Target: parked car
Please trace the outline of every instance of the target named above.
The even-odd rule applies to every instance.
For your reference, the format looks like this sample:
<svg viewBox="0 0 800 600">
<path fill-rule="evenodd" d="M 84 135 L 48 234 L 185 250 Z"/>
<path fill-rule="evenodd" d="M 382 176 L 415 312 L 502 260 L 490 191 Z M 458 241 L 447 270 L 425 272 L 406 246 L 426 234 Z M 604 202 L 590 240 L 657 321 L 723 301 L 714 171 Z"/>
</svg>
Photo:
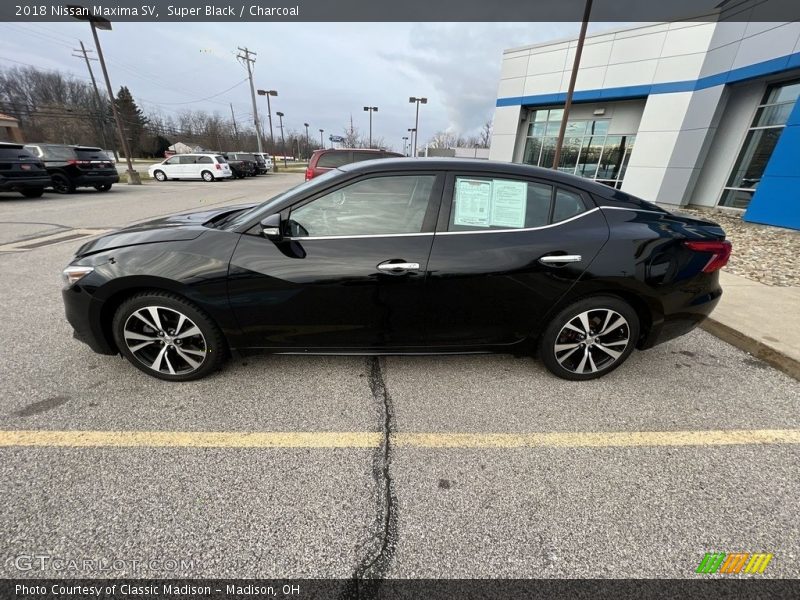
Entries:
<svg viewBox="0 0 800 600">
<path fill-rule="evenodd" d="M 242 160 L 236 160 L 226 157 L 226 160 L 231 170 L 234 179 L 241 179 L 252 176 L 252 164 Z"/>
<path fill-rule="evenodd" d="M 101 192 L 106 192 L 110 190 L 113 184 L 119 182 L 119 175 L 114 164 L 101 148 L 74 145 L 31 143 L 24 147 L 42 161 L 52 180 L 52 187 L 54 191 L 64 194 L 73 193 L 78 187 L 92 187 Z"/>
<path fill-rule="evenodd" d="M 247 176 L 256 176 L 259 172 L 259 166 L 255 156 L 251 153 L 241 152 L 227 152 L 223 155 L 229 160 L 240 161 L 244 164 L 244 168 L 246 171 Z"/>
<path fill-rule="evenodd" d="M 305 174 L 305 180 L 307 181 L 331 170 L 351 163 L 369 160 L 385 158 L 402 157 L 403 155 L 398 153 L 381 150 L 367 149 L 321 149 L 313 152 L 308 164 Z"/>
<path fill-rule="evenodd" d="M 27 198 L 42 197 L 45 187 L 51 185 L 51 178 L 41 161 L 27 150 L 21 144 L 7 143 L 0 142 L 0 192 L 18 192 Z"/>
<path fill-rule="evenodd" d="M 273 169 L 274 165 L 272 158 L 268 153 L 253 153 L 257 157 L 261 157 L 264 161 L 267 173 Z"/>
<path fill-rule="evenodd" d="M 344 166 L 255 206 L 226 207 L 168 217 L 116 231 L 84 244 L 64 272 L 66 314 L 78 337 L 100 354 L 122 353 L 134 366 L 157 378 L 179 381 L 201 378 L 219 367 L 229 350 L 259 349 L 277 353 L 446 353 L 477 352 L 536 353 L 551 372 L 564 379 L 583 380 L 603 376 L 622 364 L 635 348 L 645 349 L 693 330 L 713 310 L 721 295 L 718 273 L 730 256 L 731 246 L 717 223 L 678 215 L 617 190 L 580 177 L 531 166 L 477 159 L 386 159 Z"/>
<path fill-rule="evenodd" d="M 172 179 L 201 179 L 207 182 L 211 182 L 220 179 L 232 178 L 233 173 L 225 158 L 219 154 L 177 154 L 149 167 L 148 171 L 151 177 L 159 181 L 166 181 Z"/>
</svg>

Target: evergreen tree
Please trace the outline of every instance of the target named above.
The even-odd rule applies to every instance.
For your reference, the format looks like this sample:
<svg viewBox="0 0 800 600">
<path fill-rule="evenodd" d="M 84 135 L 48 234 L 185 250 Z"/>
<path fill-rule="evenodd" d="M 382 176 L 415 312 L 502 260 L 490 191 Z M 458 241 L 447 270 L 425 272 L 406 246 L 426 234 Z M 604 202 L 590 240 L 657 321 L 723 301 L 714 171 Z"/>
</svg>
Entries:
<svg viewBox="0 0 800 600">
<path fill-rule="evenodd" d="M 123 124 L 130 148 L 131 153 L 133 157 L 140 156 L 142 152 L 143 137 L 148 120 L 135 102 L 132 95 L 127 87 L 122 86 L 119 91 L 115 100 L 116 106 Z"/>
</svg>

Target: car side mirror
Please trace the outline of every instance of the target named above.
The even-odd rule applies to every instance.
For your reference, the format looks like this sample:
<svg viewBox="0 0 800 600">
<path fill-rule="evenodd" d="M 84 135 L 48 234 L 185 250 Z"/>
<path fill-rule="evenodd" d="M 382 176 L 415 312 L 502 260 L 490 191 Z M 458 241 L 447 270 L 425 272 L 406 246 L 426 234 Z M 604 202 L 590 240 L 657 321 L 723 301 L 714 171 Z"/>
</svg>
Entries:
<svg viewBox="0 0 800 600">
<path fill-rule="evenodd" d="M 262 233 L 263 236 L 272 241 L 279 241 L 282 239 L 281 226 L 281 215 L 277 213 L 267 217 L 260 222 Z"/>
</svg>

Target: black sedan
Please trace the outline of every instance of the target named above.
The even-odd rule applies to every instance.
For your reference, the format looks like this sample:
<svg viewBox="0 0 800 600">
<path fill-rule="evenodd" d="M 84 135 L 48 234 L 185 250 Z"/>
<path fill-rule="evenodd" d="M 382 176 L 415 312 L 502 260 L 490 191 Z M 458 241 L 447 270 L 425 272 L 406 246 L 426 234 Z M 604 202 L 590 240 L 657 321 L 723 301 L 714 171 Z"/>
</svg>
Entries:
<svg viewBox="0 0 800 600">
<path fill-rule="evenodd" d="M 622 192 L 585 179 L 524 165 L 457 159 L 387 159 L 347 165 L 298 186 L 263 203 L 174 216 L 122 229 L 83 245 L 64 272 L 66 314 L 78 337 L 100 354 L 122 353 L 134 366 L 155 377 L 176 382 L 199 378 L 217 369 L 230 352 L 256 349 L 276 353 L 345 353 L 394 354 L 492 352 L 539 355 L 546 367 L 559 377 L 576 380 L 594 379 L 613 371 L 637 348 L 644 349 L 692 330 L 713 310 L 721 295 L 717 273 L 730 257 L 731 246 L 718 224 L 674 214 Z"/>
</svg>

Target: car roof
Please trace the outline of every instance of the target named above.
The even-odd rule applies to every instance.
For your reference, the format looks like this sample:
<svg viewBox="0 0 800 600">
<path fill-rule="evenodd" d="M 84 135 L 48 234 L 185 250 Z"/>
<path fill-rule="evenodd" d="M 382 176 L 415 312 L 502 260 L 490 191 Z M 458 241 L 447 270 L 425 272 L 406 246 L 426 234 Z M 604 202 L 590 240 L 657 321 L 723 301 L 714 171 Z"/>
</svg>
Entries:
<svg viewBox="0 0 800 600">
<path fill-rule="evenodd" d="M 62 147 L 69 148 L 92 151 L 104 151 L 102 148 L 96 147 L 87 146 L 71 144 L 60 144 L 50 143 L 32 142 L 28 142 L 24 144 L 27 146 L 56 147 Z"/>
<path fill-rule="evenodd" d="M 4 148 L 17 149 L 23 149 L 25 145 L 11 142 L 0 142 L 0 147 Z"/>
</svg>

